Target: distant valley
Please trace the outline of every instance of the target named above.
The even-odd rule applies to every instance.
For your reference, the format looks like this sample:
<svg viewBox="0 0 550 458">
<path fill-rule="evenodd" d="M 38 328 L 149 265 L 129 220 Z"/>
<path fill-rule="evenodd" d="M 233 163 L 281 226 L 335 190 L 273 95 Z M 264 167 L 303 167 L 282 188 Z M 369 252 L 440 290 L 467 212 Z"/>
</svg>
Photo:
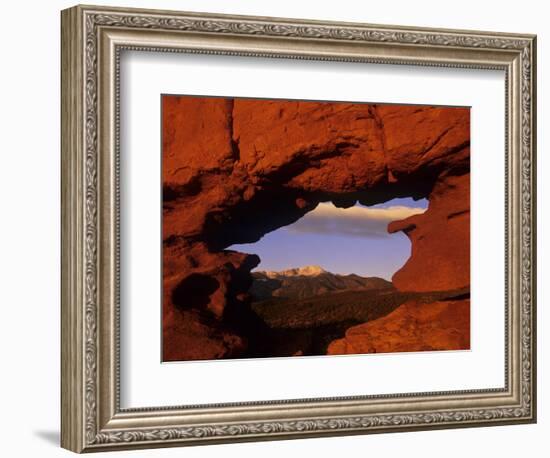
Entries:
<svg viewBox="0 0 550 458">
<path fill-rule="evenodd" d="M 470 294 L 467 290 L 426 293 L 403 292 L 396 289 L 391 282 L 377 277 L 363 277 L 355 274 L 343 275 L 329 272 L 318 266 L 305 266 L 276 272 L 272 271 L 253 271 L 253 284 L 249 291 L 252 297 L 251 310 L 262 324 L 249 337 L 254 344 L 250 346 L 256 350 L 251 356 L 277 355 L 281 356 L 326 354 L 327 346 L 334 340 L 342 337 L 347 329 L 355 325 L 371 321 L 387 315 L 409 299 L 428 303 L 439 300 L 448 300 Z"/>
</svg>

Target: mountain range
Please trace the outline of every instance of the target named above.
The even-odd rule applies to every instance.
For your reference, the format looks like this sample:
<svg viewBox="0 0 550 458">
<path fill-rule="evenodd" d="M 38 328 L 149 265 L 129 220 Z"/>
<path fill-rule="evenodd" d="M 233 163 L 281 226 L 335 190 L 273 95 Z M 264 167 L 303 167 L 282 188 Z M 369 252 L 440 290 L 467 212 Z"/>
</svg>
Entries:
<svg viewBox="0 0 550 458">
<path fill-rule="evenodd" d="M 254 281 L 250 291 L 254 301 L 259 301 L 278 298 L 285 299 L 300 299 L 344 291 L 360 291 L 393 289 L 392 283 L 379 277 L 364 277 L 354 274 L 342 275 L 329 272 L 318 266 L 311 265 L 279 271 L 259 271 L 253 272 Z"/>
</svg>

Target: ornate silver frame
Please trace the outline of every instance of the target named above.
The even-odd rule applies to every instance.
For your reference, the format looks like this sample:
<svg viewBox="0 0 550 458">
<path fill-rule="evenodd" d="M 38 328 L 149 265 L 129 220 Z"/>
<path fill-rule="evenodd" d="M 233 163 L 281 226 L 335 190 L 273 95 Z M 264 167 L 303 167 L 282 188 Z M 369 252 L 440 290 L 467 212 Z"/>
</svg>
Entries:
<svg viewBox="0 0 550 458">
<path fill-rule="evenodd" d="M 536 36 L 526 35 L 357 24 L 85 6 L 78 6 L 62 11 L 62 410 L 61 445 L 75 452 L 321 436 L 534 422 L 536 418 L 535 251 L 535 114 Z M 257 402 L 253 403 L 121 410 L 119 403 L 118 336 L 118 73 L 120 52 L 124 49 L 165 52 L 182 52 L 457 67 L 506 71 L 506 247 L 506 386 L 502 389 Z"/>
</svg>

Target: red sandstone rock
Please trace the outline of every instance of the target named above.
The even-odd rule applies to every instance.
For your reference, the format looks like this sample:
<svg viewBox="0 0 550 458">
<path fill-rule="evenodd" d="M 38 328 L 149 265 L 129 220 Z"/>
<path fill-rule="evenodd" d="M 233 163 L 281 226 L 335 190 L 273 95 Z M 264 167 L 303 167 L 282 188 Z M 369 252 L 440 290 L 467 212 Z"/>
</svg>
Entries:
<svg viewBox="0 0 550 458">
<path fill-rule="evenodd" d="M 354 204 L 356 200 L 369 205 L 404 196 L 429 197 L 430 204 L 427 213 L 390 225 L 391 232 L 404 230 L 412 241 L 411 259 L 394 277 L 394 284 L 401 290 L 427 291 L 453 289 L 469 284 L 469 110 L 465 108 L 425 107 L 364 104 L 304 102 L 165 96 L 163 100 L 163 359 L 219 358 L 237 354 L 246 347 L 246 342 L 228 319 L 228 310 L 245 311 L 250 278 L 249 272 L 258 261 L 257 257 L 223 250 L 232 244 L 254 242 L 266 233 L 296 221 L 320 202 L 330 200 L 343 208 Z"/>
<path fill-rule="evenodd" d="M 208 359 L 215 359 L 231 357 L 237 357 L 246 347 L 245 339 L 222 326 L 213 326 L 207 323 L 203 323 L 198 313 L 194 311 L 182 311 L 172 308 L 168 308 L 164 315 L 163 322 L 163 361 L 201 360 Z"/>
<path fill-rule="evenodd" d="M 379 105 L 376 109 L 383 127 L 388 168 L 397 181 L 405 177 L 413 175 L 427 168 L 436 168 L 439 164 L 446 170 L 450 166 L 456 169 L 463 167 L 469 171 L 469 151 L 468 147 L 470 142 L 469 128 L 469 109 L 463 108 L 431 107 L 425 106 Z"/>
<path fill-rule="evenodd" d="M 468 287 L 470 283 L 470 178 L 470 173 L 459 176 L 446 176 L 439 179 L 429 197 L 429 208 L 425 213 L 390 223 L 388 229 L 390 233 L 402 231 L 410 238 L 412 247 L 411 256 L 403 267 L 393 275 L 392 281 L 398 289 L 406 291 L 444 291 Z"/>
<path fill-rule="evenodd" d="M 465 350 L 470 348 L 470 300 L 460 301 L 442 301 L 425 304 L 413 301 L 406 302 L 391 313 L 376 320 L 352 327 L 347 330 L 344 338 L 333 341 L 329 346 L 327 353 L 332 355 L 345 354 L 379 353 L 448 350 Z"/>
<path fill-rule="evenodd" d="M 173 183 L 184 184 L 197 173 L 223 169 L 224 165 L 231 167 L 233 150 L 231 144 L 231 111 L 232 101 L 228 99 L 208 97 L 201 98 L 189 97 L 169 97 L 163 97 L 162 111 L 163 115 L 163 163 L 164 183 Z"/>
</svg>

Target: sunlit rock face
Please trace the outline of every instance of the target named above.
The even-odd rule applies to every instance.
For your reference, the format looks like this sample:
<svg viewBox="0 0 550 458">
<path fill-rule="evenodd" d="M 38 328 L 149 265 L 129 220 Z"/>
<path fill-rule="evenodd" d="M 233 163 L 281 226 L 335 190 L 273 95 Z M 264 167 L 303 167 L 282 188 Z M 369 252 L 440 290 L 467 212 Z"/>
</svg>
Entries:
<svg viewBox="0 0 550 458">
<path fill-rule="evenodd" d="M 357 203 L 371 205 L 399 197 L 428 198 L 429 206 L 425 213 L 390 224 L 389 232 L 404 231 L 411 240 L 412 256 L 392 280 L 401 291 L 441 291 L 469 286 L 469 183 L 470 141 L 469 110 L 464 108 L 337 103 L 298 102 L 167 96 L 163 98 L 163 360 L 207 359 L 238 356 L 247 350 L 247 328 L 262 325 L 249 311 L 250 272 L 260 261 L 257 256 L 224 250 L 232 244 L 255 242 L 266 233 L 295 222 L 322 202 L 331 201 L 338 207 L 347 208 Z"/>
<path fill-rule="evenodd" d="M 345 354 L 408 352 L 448 350 L 462 350 L 470 348 L 470 300 L 459 300 L 457 301 L 438 301 L 425 304 L 414 301 L 408 301 L 386 316 L 363 324 L 351 327 L 346 332 L 344 338 L 335 340 L 329 345 L 327 353 L 332 355 Z"/>
<path fill-rule="evenodd" d="M 412 216 L 403 220 L 390 223 L 389 232 L 403 231 L 410 238 L 412 247 L 411 256 L 404 266 L 393 276 L 392 281 L 397 288 L 406 291 L 427 291 L 460 289 L 469 286 L 470 282 L 470 174 L 457 176 L 441 174 L 428 197 L 430 206 L 426 213 Z"/>
</svg>

